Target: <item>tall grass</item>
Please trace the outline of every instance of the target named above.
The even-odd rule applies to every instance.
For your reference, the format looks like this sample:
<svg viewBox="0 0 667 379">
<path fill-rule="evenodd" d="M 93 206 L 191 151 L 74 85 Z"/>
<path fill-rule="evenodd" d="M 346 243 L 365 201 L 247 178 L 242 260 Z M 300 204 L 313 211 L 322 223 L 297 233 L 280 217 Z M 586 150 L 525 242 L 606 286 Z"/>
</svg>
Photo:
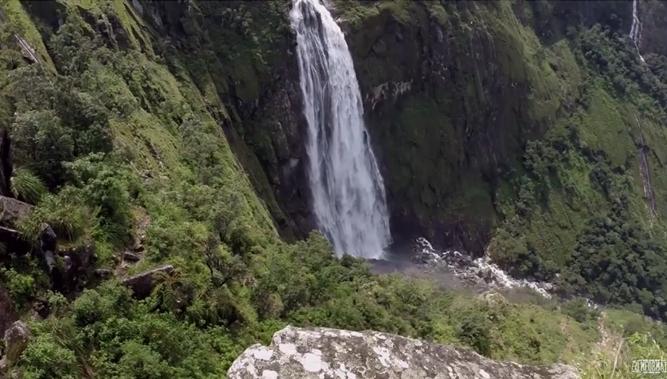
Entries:
<svg viewBox="0 0 667 379">
<path fill-rule="evenodd" d="M 11 186 L 13 195 L 19 199 L 32 204 L 36 204 L 47 191 L 46 187 L 39 177 L 38 177 L 26 168 L 19 168 L 14 173 L 11 179 Z"/>
<path fill-rule="evenodd" d="M 75 192 L 69 189 L 65 189 L 56 195 L 49 194 L 44 196 L 30 216 L 20 222 L 18 226 L 20 231 L 25 235 L 34 243 L 38 243 L 40 234 L 45 224 L 48 224 L 55 232 L 59 240 L 74 243 L 92 240 L 99 231 L 99 225 L 96 211 L 87 206 L 80 200 Z"/>
</svg>

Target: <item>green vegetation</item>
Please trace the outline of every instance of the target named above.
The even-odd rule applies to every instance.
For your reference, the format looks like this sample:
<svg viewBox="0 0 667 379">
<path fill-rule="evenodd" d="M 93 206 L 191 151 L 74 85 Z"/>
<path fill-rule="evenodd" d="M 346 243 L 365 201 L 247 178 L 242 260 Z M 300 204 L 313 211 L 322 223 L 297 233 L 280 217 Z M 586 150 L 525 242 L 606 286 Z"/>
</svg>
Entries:
<svg viewBox="0 0 667 379">
<path fill-rule="evenodd" d="M 54 229 L 61 249 L 76 253 L 95 252 L 92 268 L 107 269 L 119 278 L 77 277 L 77 290 L 53 292 L 56 282 L 38 255 L 0 250 L 0 280 L 24 317 L 36 310 L 41 316 L 30 321 L 34 337 L 13 370 L 27 378 L 124 377 L 221 377 L 241 350 L 289 324 L 378 330 L 470 347 L 489 357 L 535 363 L 568 362 L 596 375 L 613 371 L 613 360 L 599 344 L 604 327 L 627 341 L 617 373 L 629 373 L 627 363 L 634 357 L 659 357 L 667 347 L 665 326 L 643 319 L 636 311 L 665 318 L 667 239 L 662 221 L 650 219 L 641 190 L 637 148 L 646 140 L 659 213 L 667 211 L 667 182 L 656 174 L 667 157 L 660 123 L 665 117 L 655 104 L 664 104 L 664 72 L 648 73 L 616 35 L 601 27 L 575 29 L 568 38 L 548 45 L 517 17 L 511 3 L 465 4 L 335 1 L 349 28 L 365 32 L 349 34 L 363 91 L 387 82 L 410 82 L 411 89 L 402 101 L 381 104 L 370 116 L 392 201 L 434 236 L 440 223 L 459 231 L 451 240 L 480 249 L 485 235 L 491 236 L 490 254 L 515 275 L 558 281 L 565 296 L 585 296 L 633 310 L 591 310 L 581 298 L 565 302 L 537 300 L 510 302 L 500 296 L 448 292 L 431 283 L 394 276 L 373 276 L 363 262 L 349 257 L 336 258 L 326 240 L 317 233 L 297 242 L 284 242 L 276 229 L 286 218 L 273 194 L 265 167 L 281 170 L 277 157 L 281 145 L 269 131 L 279 117 L 254 108 L 288 63 L 284 56 L 291 43 L 286 13 L 290 2 L 232 2 L 148 3 L 141 12 L 125 0 L 69 0 L 39 4 L 12 0 L 0 3 L 0 126 L 11 131 L 15 171 L 11 181 L 15 197 L 35 205 L 34 212 L 16 226 L 37 249 L 44 222 Z M 175 272 L 158 276 L 150 297 L 136 300 L 120 279 L 169 262 Z M 16 46 L 15 32 L 35 48 L 43 62 L 28 64 Z M 419 83 L 424 58 L 441 59 L 450 68 L 426 67 L 434 75 Z M 141 244 L 139 263 L 128 265 L 119 256 Z M 451 55 L 425 57 L 408 53 L 444 49 Z M 427 27 L 433 21 L 445 32 L 461 33 L 450 37 Z M 431 50 L 418 45 L 419 36 L 434 41 Z M 70 264 L 58 253 L 57 271 Z M 386 24 L 398 25 L 399 33 L 386 31 Z"/>
<path fill-rule="evenodd" d="M 394 210 L 394 221 L 408 228 L 406 235 L 425 234 L 433 241 L 478 253 L 488 251 L 497 263 L 516 276 L 556 282 L 566 296 L 585 295 L 603 304 L 622 304 L 637 307 L 653 317 L 664 318 L 667 279 L 659 274 L 667 262 L 667 228 L 662 220 L 666 207 L 662 166 L 665 158 L 664 109 L 665 83 L 660 65 L 643 65 L 618 22 L 622 9 L 612 2 L 595 4 L 597 24 L 585 25 L 589 16 L 575 1 L 568 4 L 541 2 L 514 5 L 508 2 L 447 4 L 435 10 L 434 2 L 335 2 L 348 27 L 361 32 L 349 34 L 361 85 L 371 94 L 384 90 L 369 117 L 386 172 L 385 179 Z M 411 84 L 406 95 L 396 95 L 385 89 L 398 82 Z M 561 13 L 567 9 L 582 19 L 565 19 Z M 652 187 L 653 197 L 645 199 L 644 186 Z"/>
<path fill-rule="evenodd" d="M 665 318 L 664 300 L 667 283 L 661 273 L 667 263 L 666 241 L 663 222 L 654 219 L 647 207 L 651 200 L 644 198 L 642 177 L 640 173 L 639 150 L 643 148 L 644 137 L 664 115 L 654 107 L 640 126 L 636 123 L 647 98 L 656 94 L 655 88 L 648 86 L 642 93 L 633 81 L 627 80 L 632 70 L 643 72 L 634 54 L 598 26 L 583 32 L 573 45 L 585 54 L 582 60 L 598 65 L 604 60 L 604 70 L 598 66 L 587 74 L 593 79 L 602 72 L 604 79 L 594 79 L 584 90 L 584 104 L 560 126 L 553 127 L 542 140 L 528 142 L 521 167 L 525 173 L 516 182 L 517 194 L 502 207 L 507 216 L 492 245 L 496 259 L 515 274 L 553 281 L 557 272 L 563 274 L 558 281 L 564 293 L 584 295 L 602 304 L 638 305 L 645 313 L 657 318 Z M 664 147 L 651 141 L 648 148 L 661 155 Z M 591 54 L 591 45 L 606 47 Z M 624 105 L 619 99 L 637 99 Z M 663 199 L 657 196 L 654 201 L 661 205 Z M 617 50 L 605 48 L 612 43 Z M 660 165 L 654 161 L 649 161 L 650 165 Z"/>
<path fill-rule="evenodd" d="M 47 191 L 46 187 L 38 177 L 33 174 L 27 169 L 17 169 L 11 179 L 11 183 L 13 194 L 16 198 L 33 204 L 38 202 Z"/>
</svg>

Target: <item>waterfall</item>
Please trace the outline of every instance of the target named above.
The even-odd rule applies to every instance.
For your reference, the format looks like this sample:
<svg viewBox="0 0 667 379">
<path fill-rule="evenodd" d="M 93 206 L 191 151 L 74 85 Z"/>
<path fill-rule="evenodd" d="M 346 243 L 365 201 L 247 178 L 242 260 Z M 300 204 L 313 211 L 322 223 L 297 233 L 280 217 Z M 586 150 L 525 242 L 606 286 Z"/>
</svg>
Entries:
<svg viewBox="0 0 667 379">
<path fill-rule="evenodd" d="M 641 61 L 645 63 L 644 59 L 640 52 L 639 46 L 641 42 L 641 37 L 642 25 L 638 13 L 638 0 L 633 0 L 632 9 L 632 22 L 630 31 L 629 36 L 633 43 L 637 51 L 637 53 Z"/>
<path fill-rule="evenodd" d="M 363 106 L 352 60 L 344 35 L 325 6 L 318 0 L 293 0 L 293 7 L 290 13 L 292 27 L 296 33 L 300 83 L 308 129 L 307 152 L 309 159 L 308 171 L 314 211 L 319 228 L 329 239 L 339 255 L 344 253 L 367 258 L 379 258 L 391 240 L 384 186 L 363 120 Z"/>
</svg>

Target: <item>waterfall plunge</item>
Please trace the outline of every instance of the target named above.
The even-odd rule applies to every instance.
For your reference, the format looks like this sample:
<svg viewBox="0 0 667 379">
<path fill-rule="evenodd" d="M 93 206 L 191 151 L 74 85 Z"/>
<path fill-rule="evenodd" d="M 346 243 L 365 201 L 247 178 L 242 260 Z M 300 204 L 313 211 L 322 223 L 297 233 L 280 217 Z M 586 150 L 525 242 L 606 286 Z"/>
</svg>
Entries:
<svg viewBox="0 0 667 379">
<path fill-rule="evenodd" d="M 307 151 L 309 158 L 309 174 L 314 213 L 321 231 L 329 238 L 338 254 L 346 253 L 367 258 L 379 258 L 391 240 L 383 180 L 377 166 L 363 119 L 363 106 L 352 60 L 343 33 L 320 0 L 293 0 L 293 7 L 290 13 L 291 24 L 297 35 L 297 48 L 301 89 L 304 101 L 304 112 L 308 125 Z"/>
<path fill-rule="evenodd" d="M 633 43 L 637 51 L 637 53 L 641 61 L 645 63 L 644 59 L 640 52 L 639 45 L 641 41 L 642 24 L 639 18 L 638 11 L 638 0 L 633 0 L 632 9 L 632 22 L 630 31 L 629 36 Z"/>
</svg>

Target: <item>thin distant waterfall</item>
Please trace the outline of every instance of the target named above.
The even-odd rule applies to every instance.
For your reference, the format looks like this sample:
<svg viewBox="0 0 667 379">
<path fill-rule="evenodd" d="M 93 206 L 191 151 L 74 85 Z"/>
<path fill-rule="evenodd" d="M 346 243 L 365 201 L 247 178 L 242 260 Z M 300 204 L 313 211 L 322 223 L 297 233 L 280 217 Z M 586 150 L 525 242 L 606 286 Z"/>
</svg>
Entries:
<svg viewBox="0 0 667 379">
<path fill-rule="evenodd" d="M 641 42 L 642 25 L 638 13 L 638 0 L 633 0 L 632 11 L 632 22 L 630 31 L 629 36 L 633 43 L 637 51 L 638 56 L 642 62 L 646 62 L 641 54 L 639 47 Z"/>
<path fill-rule="evenodd" d="M 391 241 L 384 186 L 363 120 L 363 107 L 352 59 L 342 31 L 320 0 L 293 0 L 293 8 L 290 14 L 292 28 L 296 31 L 300 82 L 304 103 L 304 112 L 308 125 L 307 151 L 309 158 L 309 176 L 314 212 L 320 229 L 332 242 L 338 254 L 347 253 L 356 256 L 372 258 L 380 257 Z"/>
</svg>

